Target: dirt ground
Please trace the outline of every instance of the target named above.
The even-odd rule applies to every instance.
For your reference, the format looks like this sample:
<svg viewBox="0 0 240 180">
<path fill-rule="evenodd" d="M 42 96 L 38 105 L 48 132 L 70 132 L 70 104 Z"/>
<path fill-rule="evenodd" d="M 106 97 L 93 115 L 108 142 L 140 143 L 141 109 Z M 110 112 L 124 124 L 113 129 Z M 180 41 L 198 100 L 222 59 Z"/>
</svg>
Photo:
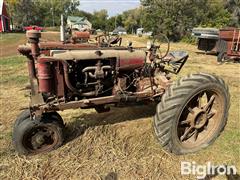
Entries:
<svg viewBox="0 0 240 180">
<path fill-rule="evenodd" d="M 213 73 L 220 76 L 226 81 L 229 86 L 231 95 L 231 104 L 229 117 L 227 126 L 221 135 L 212 146 L 199 152 L 190 155 L 178 156 L 165 152 L 160 146 L 154 137 L 151 124 L 153 114 L 155 113 L 155 106 L 128 107 L 120 109 L 114 108 L 110 113 L 98 114 L 93 110 L 71 110 L 60 112 L 67 126 L 67 136 L 65 144 L 60 148 L 52 152 L 31 157 L 19 156 L 14 150 L 11 143 L 12 133 L 12 126 L 17 115 L 21 112 L 21 108 L 27 107 L 29 99 L 27 91 L 21 90 L 28 84 L 27 71 L 24 57 L 17 55 L 16 50 L 17 45 L 25 42 L 25 34 L 5 34 L 0 37 L 1 49 L 0 71 L 1 75 L 0 100 L 1 104 L 0 113 L 0 179 L 114 179 L 145 179 L 162 180 L 175 179 L 179 180 L 184 179 L 196 179 L 195 176 L 182 176 L 180 173 L 180 167 L 181 161 L 195 162 L 198 164 L 203 165 L 210 161 L 216 165 L 235 165 L 240 175 L 240 96 L 240 64 L 231 62 L 221 65 L 217 65 L 215 56 L 196 53 L 196 47 L 185 43 L 172 43 L 171 50 L 187 50 L 190 56 L 188 61 L 179 76 L 173 78 L 178 78 L 186 75 L 190 73 L 201 72 Z M 146 44 L 146 39 L 128 36 L 124 37 L 124 41 L 130 40 L 133 41 L 133 45 L 142 46 Z M 58 35 L 45 34 L 46 38 L 54 39 Z M 225 179 L 225 177 L 217 177 L 214 179 Z M 235 176 L 237 180 L 240 176 Z"/>
</svg>

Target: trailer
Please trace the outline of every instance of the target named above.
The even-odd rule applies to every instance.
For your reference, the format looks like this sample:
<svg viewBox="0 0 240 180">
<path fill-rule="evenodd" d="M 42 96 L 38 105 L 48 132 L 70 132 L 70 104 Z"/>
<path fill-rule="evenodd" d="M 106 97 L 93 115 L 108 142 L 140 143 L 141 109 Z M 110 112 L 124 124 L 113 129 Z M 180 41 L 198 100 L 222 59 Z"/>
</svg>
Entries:
<svg viewBox="0 0 240 180">
<path fill-rule="evenodd" d="M 225 29 L 220 29 L 219 37 L 219 41 L 217 46 L 218 60 L 218 61 L 229 60 L 231 59 L 235 61 L 240 60 L 240 28 L 223 28 Z"/>
<path fill-rule="evenodd" d="M 198 50 L 204 51 L 206 53 L 216 53 L 216 49 L 217 43 L 219 39 L 219 30 L 214 28 L 194 28 L 192 31 L 192 36 L 196 37 L 198 40 L 197 44 L 198 46 Z"/>
</svg>

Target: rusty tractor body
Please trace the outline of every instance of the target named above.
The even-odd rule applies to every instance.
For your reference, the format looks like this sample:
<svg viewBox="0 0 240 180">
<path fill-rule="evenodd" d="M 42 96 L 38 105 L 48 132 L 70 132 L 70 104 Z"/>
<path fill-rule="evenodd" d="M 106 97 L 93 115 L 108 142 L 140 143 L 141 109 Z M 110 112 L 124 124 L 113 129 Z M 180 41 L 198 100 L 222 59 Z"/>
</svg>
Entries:
<svg viewBox="0 0 240 180">
<path fill-rule="evenodd" d="M 111 106 L 119 107 L 146 104 L 152 102 L 158 103 L 153 125 L 158 142 L 167 150 L 177 154 L 182 154 L 194 152 L 211 144 L 224 128 L 227 120 L 229 105 L 229 94 L 227 86 L 221 78 L 207 74 L 193 74 L 187 77 L 181 79 L 174 84 L 171 80 L 171 74 L 178 74 L 184 65 L 188 58 L 188 54 L 182 51 L 168 52 L 163 56 L 159 51 L 160 46 L 156 38 L 152 43 L 148 43 L 147 48 L 142 48 L 132 47 L 131 43 L 126 47 L 121 46 L 122 39 L 118 37 L 107 41 L 102 41 L 100 37 L 97 44 L 59 43 L 40 42 L 41 33 L 34 30 L 26 32 L 30 46 L 19 46 L 19 52 L 28 58 L 28 65 L 29 77 L 31 85 L 31 100 L 29 109 L 20 114 L 15 123 L 13 133 L 13 143 L 17 151 L 22 154 L 35 154 L 48 151 L 55 149 L 61 145 L 63 141 L 64 124 L 62 119 L 56 111 L 62 111 L 67 109 L 88 108 L 95 108 L 97 112 L 101 113 L 109 111 Z M 118 44 L 116 47 L 111 44 Z"/>
</svg>

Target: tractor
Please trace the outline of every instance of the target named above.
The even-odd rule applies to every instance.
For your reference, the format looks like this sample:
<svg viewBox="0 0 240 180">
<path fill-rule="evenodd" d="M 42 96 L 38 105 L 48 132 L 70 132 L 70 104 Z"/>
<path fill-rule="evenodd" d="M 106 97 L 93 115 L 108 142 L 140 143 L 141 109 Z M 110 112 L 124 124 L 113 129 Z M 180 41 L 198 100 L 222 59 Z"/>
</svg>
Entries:
<svg viewBox="0 0 240 180">
<path fill-rule="evenodd" d="M 30 106 L 18 116 L 13 127 L 13 144 L 17 152 L 24 155 L 34 155 L 51 151 L 61 146 L 64 141 L 65 122 L 57 112 L 69 109 L 80 109 L 95 108 L 98 113 L 104 113 L 110 111 L 112 107 L 124 107 L 152 103 L 156 103 L 156 113 L 153 118 L 153 130 L 160 145 L 167 151 L 176 154 L 184 154 L 196 152 L 213 143 L 223 130 L 227 122 L 230 97 L 228 87 L 223 79 L 214 75 L 203 73 L 191 74 L 176 81 L 172 81 L 172 75 L 176 75 L 181 71 L 189 56 L 186 51 L 175 51 L 169 52 L 169 45 L 164 55 L 161 50 L 161 44 L 157 35 L 144 47 L 133 47 L 132 42 L 125 46 L 121 45 L 122 38 L 117 37 L 111 38 L 103 36 L 97 38 L 97 43 L 93 45 L 87 44 L 75 44 L 71 42 L 40 42 L 41 33 L 35 30 L 31 30 L 27 32 L 28 45 L 19 46 L 18 51 L 27 58 L 30 86 Z"/>
</svg>

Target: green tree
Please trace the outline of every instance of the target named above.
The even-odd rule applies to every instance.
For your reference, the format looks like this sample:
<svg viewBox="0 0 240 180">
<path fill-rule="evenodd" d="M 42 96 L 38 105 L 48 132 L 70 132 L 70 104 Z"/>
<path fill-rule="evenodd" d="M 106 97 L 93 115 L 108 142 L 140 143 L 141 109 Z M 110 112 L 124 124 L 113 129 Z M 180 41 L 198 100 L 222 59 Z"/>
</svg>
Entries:
<svg viewBox="0 0 240 180">
<path fill-rule="evenodd" d="M 221 28 L 227 26 L 231 24 L 231 14 L 225 9 L 224 4 L 225 3 L 220 3 L 219 1 L 209 0 L 208 3 L 209 10 L 205 13 L 203 17 L 200 25 L 203 27 L 210 27 Z"/>
<path fill-rule="evenodd" d="M 60 15 L 63 14 L 67 16 L 67 15 L 71 14 L 76 10 L 79 5 L 79 0 L 60 0 L 62 1 L 56 0 L 7 0 L 8 7 L 10 11 L 13 22 L 16 25 L 28 26 L 31 25 L 52 26 L 56 26 L 60 25 Z"/>
<path fill-rule="evenodd" d="M 122 16 L 123 16 L 123 19 L 124 25 L 128 32 L 133 33 L 135 33 L 137 28 L 142 27 L 141 14 L 142 12 L 140 8 L 136 8 L 136 9 L 129 10 L 124 12 Z"/>
<path fill-rule="evenodd" d="M 190 33 L 191 29 L 197 26 L 201 25 L 205 26 L 220 27 L 227 26 L 230 22 L 229 18 L 229 14 L 224 8 L 222 1 L 210 0 L 183 0 L 179 1 L 171 0 L 160 0 L 162 1 L 154 0 L 141 0 L 142 4 L 144 8 L 144 14 L 143 18 L 144 24 L 145 29 L 152 30 L 156 34 L 161 32 L 167 35 L 170 39 L 174 41 L 179 40 L 183 37 Z"/>
<path fill-rule="evenodd" d="M 79 0 L 60 0 L 62 1 L 56 0 L 34 0 L 35 6 L 39 9 L 37 10 L 40 14 L 37 16 L 43 20 L 40 22 L 46 26 L 59 26 L 60 24 L 60 18 L 61 14 L 64 14 L 66 16 L 73 14 L 75 11 L 76 13 L 77 7 L 80 5 Z"/>
<path fill-rule="evenodd" d="M 112 17 L 111 16 L 108 20 L 107 18 L 107 21 L 106 24 L 107 22 L 106 27 L 106 31 L 110 32 L 114 30 L 115 28 L 116 20 L 116 16 Z"/>
<path fill-rule="evenodd" d="M 123 19 L 123 15 L 121 14 L 114 16 L 107 19 L 106 22 L 106 31 L 110 32 L 114 30 L 116 27 L 120 26 L 124 26 Z"/>
<path fill-rule="evenodd" d="M 240 27 L 240 0 L 228 0 L 223 2 L 225 2 L 225 7 L 231 15 L 231 24 L 230 24 L 231 26 Z"/>
<path fill-rule="evenodd" d="M 120 26 L 124 26 L 124 21 L 123 23 L 124 19 L 123 21 L 123 16 L 124 15 L 120 14 L 116 16 L 116 24 L 115 22 L 116 27 Z"/>
<path fill-rule="evenodd" d="M 103 9 L 104 10 L 96 11 L 93 13 L 93 18 L 91 22 L 92 22 L 94 28 L 97 29 L 105 30 L 107 26 L 107 25 L 106 21 L 107 23 L 108 14 L 107 10 Z"/>
<path fill-rule="evenodd" d="M 198 19 L 193 17 L 198 17 L 201 12 L 198 10 L 196 10 L 197 3 L 201 1 L 201 4 L 206 4 L 206 0 L 202 0 L 196 1 L 192 0 L 174 1 L 172 0 L 168 1 L 162 0 L 164 1 L 147 0 L 143 1 L 142 2 L 145 7 L 146 12 L 145 21 L 149 21 L 146 28 L 153 31 L 156 35 L 157 34 L 161 32 L 167 35 L 170 39 L 174 40 L 178 40 L 183 36 L 187 33 L 186 32 L 197 24 Z"/>
</svg>

